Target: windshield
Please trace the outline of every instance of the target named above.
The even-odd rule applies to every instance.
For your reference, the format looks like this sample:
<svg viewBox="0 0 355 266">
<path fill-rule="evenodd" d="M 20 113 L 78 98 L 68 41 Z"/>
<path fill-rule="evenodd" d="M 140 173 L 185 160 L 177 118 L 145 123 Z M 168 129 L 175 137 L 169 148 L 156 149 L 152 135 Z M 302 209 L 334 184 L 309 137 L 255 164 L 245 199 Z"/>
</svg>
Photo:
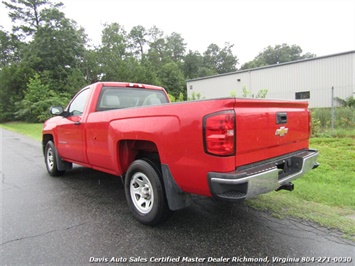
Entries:
<svg viewBox="0 0 355 266">
<path fill-rule="evenodd" d="M 164 103 L 168 103 L 168 99 L 163 91 L 146 89 L 139 89 L 120 87 L 104 87 L 101 91 L 98 102 L 96 110 L 99 111 L 127 108 L 133 107 L 153 105 L 159 105 Z"/>
</svg>

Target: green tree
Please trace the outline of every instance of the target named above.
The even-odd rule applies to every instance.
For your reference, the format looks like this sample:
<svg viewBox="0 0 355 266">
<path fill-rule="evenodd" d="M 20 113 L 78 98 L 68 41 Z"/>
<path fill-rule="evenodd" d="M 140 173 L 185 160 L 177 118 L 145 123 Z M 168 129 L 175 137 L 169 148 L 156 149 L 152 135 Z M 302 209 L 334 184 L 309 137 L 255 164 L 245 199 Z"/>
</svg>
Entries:
<svg viewBox="0 0 355 266">
<path fill-rule="evenodd" d="M 238 60 L 236 56 L 232 54 L 232 49 L 234 45 L 228 44 L 230 43 L 225 43 L 225 47 L 221 49 L 218 45 L 214 44 L 210 44 L 207 49 L 204 53 L 204 59 L 203 57 L 204 63 L 204 67 L 212 70 L 216 73 L 220 74 L 229 72 L 236 71 L 236 66 L 238 62 Z"/>
<path fill-rule="evenodd" d="M 61 3 L 54 3 L 48 0 L 11 0 L 9 1 L 2 1 L 5 5 L 10 11 L 8 14 L 11 19 L 13 23 L 13 31 L 17 33 L 21 37 L 31 36 L 40 28 L 43 17 L 43 11 L 46 9 L 58 8 L 64 5 L 60 2 Z"/>
<path fill-rule="evenodd" d="M 128 44 L 127 40 L 128 40 L 127 32 L 125 31 L 124 27 L 117 23 L 113 23 L 109 24 L 105 24 L 105 26 L 102 32 L 102 51 L 106 53 L 109 53 L 116 56 L 112 59 L 117 59 L 117 58 L 122 60 L 126 57 L 127 53 Z"/>
<path fill-rule="evenodd" d="M 87 85 L 88 83 L 85 79 L 84 75 L 81 69 L 79 68 L 72 68 L 67 72 L 67 76 L 63 91 L 67 93 L 72 96 L 76 94 L 78 91 L 80 89 Z"/>
<path fill-rule="evenodd" d="M 148 30 L 148 39 L 149 49 L 148 54 L 153 54 L 155 58 L 156 56 L 160 62 L 161 61 L 162 61 L 165 56 L 165 48 L 166 44 L 165 40 L 163 36 L 164 32 L 159 29 L 155 26 L 154 26 Z"/>
<path fill-rule="evenodd" d="M 78 27 L 74 21 L 66 18 L 63 12 L 62 12 L 57 9 L 47 9 L 43 17 L 43 22 L 41 26 L 34 35 L 33 41 L 30 42 L 29 47 L 25 54 L 24 59 L 36 72 L 41 73 L 51 87 L 63 92 L 70 88 L 71 84 L 69 84 L 68 78 L 73 72 L 78 73 L 81 72 L 74 69 L 81 67 L 85 51 L 86 36 L 83 29 Z"/>
<path fill-rule="evenodd" d="M 31 69 L 26 63 L 20 62 L 22 63 L 13 63 L 0 69 L 0 82 L 1 86 L 0 93 L 0 122 L 10 121 L 15 119 L 15 114 L 16 108 L 15 103 L 19 101 L 23 98 L 26 88 L 26 84 L 28 80 L 34 73 L 33 69 Z"/>
<path fill-rule="evenodd" d="M 198 77 L 203 77 L 210 76 L 218 74 L 215 70 L 205 67 L 202 67 L 199 71 Z"/>
<path fill-rule="evenodd" d="M 68 102 L 68 94 L 60 94 L 55 91 L 50 89 L 48 85 L 44 85 L 41 80 L 39 74 L 35 74 L 34 77 L 29 79 L 29 83 L 27 85 L 27 89 L 23 99 L 17 103 L 17 107 L 16 118 L 29 122 L 42 122 L 50 117 L 48 110 L 51 105 L 63 105 Z"/>
<path fill-rule="evenodd" d="M 80 68 L 83 75 L 84 81 L 85 79 L 86 84 L 91 84 L 100 81 L 102 77 L 102 68 L 101 64 L 102 62 L 98 48 L 93 48 L 95 49 L 86 49 L 84 52 L 83 59 L 81 62 L 81 66 Z"/>
<path fill-rule="evenodd" d="M 179 97 L 180 93 L 186 94 L 185 83 L 185 79 L 178 65 L 174 62 L 171 62 L 164 64 L 161 68 L 158 74 L 158 77 L 160 81 L 160 84 L 166 89 L 168 93 L 172 94 L 175 98 Z"/>
<path fill-rule="evenodd" d="M 175 63 L 180 64 L 184 58 L 186 49 L 186 43 L 184 43 L 184 40 L 181 35 L 175 32 L 174 31 L 171 35 L 166 37 L 166 46 L 165 51 L 166 49 L 166 55 L 174 61 Z"/>
<path fill-rule="evenodd" d="M 158 78 L 158 74 L 156 70 L 156 67 L 150 61 L 146 60 L 144 60 L 141 64 L 142 69 L 143 67 L 143 71 L 141 74 L 140 79 L 136 82 L 139 82 L 149 84 L 154 84 L 159 85 L 160 83 L 159 79 Z"/>
<path fill-rule="evenodd" d="M 144 59 L 144 48 L 147 42 L 147 33 L 146 29 L 142 26 L 139 25 L 132 28 L 128 36 L 128 37 L 130 40 L 130 46 L 133 51 L 133 54 L 137 55 L 138 58 L 142 60 Z"/>
<path fill-rule="evenodd" d="M 223 48 L 219 53 L 218 58 L 219 58 L 217 68 L 218 73 L 226 73 L 230 72 L 235 71 L 237 70 L 236 66 L 238 63 L 238 57 L 233 54 L 232 49 L 234 46 L 234 44 L 231 44 L 227 42 Z"/>
<path fill-rule="evenodd" d="M 0 68 L 4 68 L 3 67 L 8 65 L 9 63 L 13 61 L 12 58 L 13 53 L 15 49 L 14 48 L 12 43 L 11 36 L 6 32 L 2 30 L 2 27 L 0 27 L 0 51 L 1 49 L 0 58 Z"/>
<path fill-rule="evenodd" d="M 155 69 L 148 59 L 146 59 L 146 55 L 144 51 L 144 47 L 147 42 L 147 34 L 143 26 L 137 26 L 133 28 L 128 35 L 122 26 L 117 23 L 113 23 L 105 26 L 102 36 L 102 45 L 97 49 L 96 58 L 96 65 L 100 66 L 96 75 L 100 77 L 101 80 L 114 80 L 157 84 L 158 82 Z M 132 44 L 136 41 L 135 45 Z M 90 57 L 94 58 L 95 56 Z"/>
<path fill-rule="evenodd" d="M 102 35 L 102 43 L 98 50 L 98 54 L 99 64 L 101 67 L 101 74 L 103 80 L 125 80 L 125 76 L 122 71 L 125 71 L 125 67 L 124 60 L 128 58 L 131 55 L 128 50 L 129 45 L 127 41 L 128 40 L 126 31 L 120 24 L 116 23 L 112 23 L 110 24 L 106 24 L 103 30 Z"/>
<path fill-rule="evenodd" d="M 241 69 L 247 69 L 276 64 L 281 63 L 310 58 L 314 57 L 316 55 L 310 53 L 302 54 L 302 50 L 300 46 L 294 45 L 290 46 L 286 44 L 276 45 L 274 47 L 268 46 L 261 52 L 252 60 L 242 65 Z"/>
<path fill-rule="evenodd" d="M 184 77 L 185 75 L 186 79 L 191 79 L 195 78 L 200 77 L 201 71 L 201 70 L 203 67 L 203 58 L 201 54 L 197 51 L 192 52 L 194 51 L 189 50 L 189 53 L 185 56 L 184 60 L 183 69 Z"/>
<path fill-rule="evenodd" d="M 218 55 L 220 51 L 220 49 L 218 45 L 214 44 L 210 44 L 207 49 L 203 54 L 204 57 L 203 58 L 204 67 L 214 70 L 217 74 L 218 73 L 217 68 L 218 62 L 219 60 Z"/>
</svg>

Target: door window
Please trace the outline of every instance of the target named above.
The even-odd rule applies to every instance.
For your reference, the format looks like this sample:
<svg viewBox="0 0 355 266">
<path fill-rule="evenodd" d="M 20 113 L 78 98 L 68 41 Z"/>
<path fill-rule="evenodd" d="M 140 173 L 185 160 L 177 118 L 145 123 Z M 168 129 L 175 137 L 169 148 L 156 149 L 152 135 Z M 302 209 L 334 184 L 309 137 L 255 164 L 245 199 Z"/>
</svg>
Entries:
<svg viewBox="0 0 355 266">
<path fill-rule="evenodd" d="M 82 114 L 84 110 L 87 98 L 88 98 L 90 90 L 89 89 L 85 89 L 77 95 L 70 105 L 68 111 L 71 115 L 77 116 Z"/>
</svg>

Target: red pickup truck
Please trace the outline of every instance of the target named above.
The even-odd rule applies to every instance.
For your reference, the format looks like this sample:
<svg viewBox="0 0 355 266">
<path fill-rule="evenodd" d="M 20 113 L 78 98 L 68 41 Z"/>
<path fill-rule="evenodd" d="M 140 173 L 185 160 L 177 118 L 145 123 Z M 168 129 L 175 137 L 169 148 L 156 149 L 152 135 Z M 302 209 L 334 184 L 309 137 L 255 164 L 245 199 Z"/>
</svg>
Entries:
<svg viewBox="0 0 355 266">
<path fill-rule="evenodd" d="M 124 183 L 127 202 L 135 218 L 142 223 L 152 225 L 162 221 L 171 210 L 177 210 L 187 206 L 190 201 L 190 194 L 196 194 L 231 201 L 237 201 L 253 197 L 259 194 L 282 189 L 293 190 L 292 180 L 296 179 L 317 166 L 317 150 L 309 149 L 309 140 L 311 132 L 311 117 L 307 102 L 228 98 L 175 103 L 170 103 L 166 91 L 161 87 L 143 84 L 116 82 L 99 82 L 86 87 L 79 91 L 66 108 L 52 107 L 50 111 L 55 116 L 44 123 L 42 141 L 46 167 L 50 175 L 55 176 L 60 175 L 71 168 L 73 163 L 122 177 Z"/>
</svg>

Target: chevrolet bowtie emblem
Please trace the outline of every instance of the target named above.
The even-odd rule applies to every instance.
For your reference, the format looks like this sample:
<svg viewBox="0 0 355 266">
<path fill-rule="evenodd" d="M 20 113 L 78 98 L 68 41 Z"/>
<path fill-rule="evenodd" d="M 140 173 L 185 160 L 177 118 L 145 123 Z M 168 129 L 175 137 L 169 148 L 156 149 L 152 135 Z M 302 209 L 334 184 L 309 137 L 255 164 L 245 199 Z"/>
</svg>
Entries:
<svg viewBox="0 0 355 266">
<path fill-rule="evenodd" d="M 287 134 L 288 132 L 288 128 L 282 127 L 278 129 L 277 129 L 275 133 L 275 135 L 281 136 L 281 137 Z"/>
</svg>

